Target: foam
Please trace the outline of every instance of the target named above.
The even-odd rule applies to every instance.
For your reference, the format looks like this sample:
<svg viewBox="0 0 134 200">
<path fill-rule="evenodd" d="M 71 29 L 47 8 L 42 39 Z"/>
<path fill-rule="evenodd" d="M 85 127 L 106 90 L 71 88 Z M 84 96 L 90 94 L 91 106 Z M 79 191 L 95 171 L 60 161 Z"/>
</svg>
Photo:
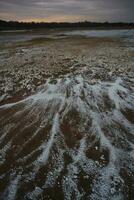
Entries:
<svg viewBox="0 0 134 200">
<path fill-rule="evenodd" d="M 122 180 L 119 174 L 121 165 L 122 167 L 124 161 L 119 162 L 121 154 L 132 158 L 133 147 L 133 143 L 125 139 L 126 144 L 131 144 L 132 150 L 129 152 L 125 153 L 126 149 L 115 147 L 115 146 L 110 139 L 110 134 L 112 134 L 112 138 L 116 139 L 118 135 L 122 134 L 121 130 L 118 130 L 118 133 L 110 128 L 110 126 L 114 125 L 115 121 L 124 126 L 131 135 L 133 135 L 133 125 L 121 112 L 121 108 L 132 108 L 131 99 L 132 101 L 133 96 L 130 92 L 129 88 L 125 87 L 125 80 L 120 77 L 110 82 L 97 81 L 93 85 L 89 79 L 80 75 L 64 77 L 63 78 L 57 79 L 55 85 L 49 79 L 42 87 L 38 88 L 36 93 L 20 101 L 0 106 L 0 110 L 7 109 L 18 109 L 13 114 L 9 112 L 9 119 L 12 119 L 13 125 L 17 117 L 21 118 L 26 111 L 25 120 L 16 123 L 18 127 L 24 121 L 24 126 L 21 131 L 24 137 L 26 129 L 31 127 L 38 122 L 39 123 L 35 130 L 19 148 L 14 157 L 19 168 L 24 161 L 27 169 L 31 169 L 27 173 L 23 169 L 24 177 L 24 182 L 30 182 L 38 180 L 37 185 L 33 190 L 25 194 L 25 198 L 30 198 L 35 199 L 40 197 L 44 191 L 54 187 L 56 183 L 63 193 L 65 199 L 71 199 L 73 193 L 76 199 L 83 199 L 85 194 L 92 199 L 99 200 L 99 197 L 104 200 L 110 198 L 114 200 L 123 197 L 123 185 Z M 90 140 L 93 134 L 95 138 L 94 141 L 100 141 L 100 148 L 108 149 L 109 153 L 109 162 L 104 166 L 96 160 L 89 159 L 86 154 L 86 152 L 93 144 Z M 70 123 L 70 127 L 76 129 L 76 132 L 80 133 L 80 138 L 77 138 L 73 147 L 69 147 L 66 142 L 66 138 L 70 137 L 69 135 L 73 134 L 73 129 L 70 129 L 71 133 L 69 132 L 63 135 L 61 126 L 66 118 L 66 116 Z M 21 187 L 20 177 L 17 172 L 15 176 L 8 187 L 8 196 L 11 200 L 15 199 L 19 185 Z M 31 151 L 25 152 L 25 147 L 29 145 L 38 135 L 40 132 L 40 137 L 44 138 L 45 130 L 48 124 L 50 125 L 50 129 L 44 140 L 40 139 L 36 148 Z M 90 186 L 89 191 L 85 192 L 81 185 L 79 183 L 80 173 L 84 173 L 83 178 L 89 180 L 93 176 L 95 177 Z M 6 154 L 12 147 L 12 139 L 16 142 L 14 135 L 12 135 L 9 145 L 1 148 L 3 161 L 4 163 Z M 40 171 L 40 169 L 47 166 L 48 168 L 46 174 L 41 175 L 45 177 L 43 181 L 37 178 Z M 115 186 L 112 187 L 110 177 L 114 177 L 113 184 L 114 185 L 117 179 L 119 181 L 120 189 L 119 195 L 117 194 L 117 190 Z M 8 129 L 2 132 L 0 143 L 10 134 L 11 128 Z M 70 113 L 74 108 L 79 115 L 79 119 L 75 121 L 75 116 L 68 118 Z M 105 107 L 104 96 L 105 94 L 110 100 L 110 108 Z M 37 151 L 39 154 L 31 162 L 29 161 Z M 125 94 L 125 98 L 121 98 L 117 92 L 121 92 Z M 68 154 L 69 160 L 65 160 L 64 154 Z M 16 157 L 23 152 L 24 157 Z M 107 128 L 107 134 L 104 133 L 104 128 Z M 95 146 L 96 150 L 98 150 L 99 146 Z M 21 110 L 16 106 L 20 105 Z M 74 122 L 79 124 L 75 126 Z M 15 133 L 16 137 L 19 133 Z"/>
<path fill-rule="evenodd" d="M 20 175 L 16 175 L 18 176 L 12 180 L 11 181 L 9 185 L 5 195 L 5 199 L 12 200 L 14 200 L 16 195 L 19 184 L 21 177 Z"/>
</svg>

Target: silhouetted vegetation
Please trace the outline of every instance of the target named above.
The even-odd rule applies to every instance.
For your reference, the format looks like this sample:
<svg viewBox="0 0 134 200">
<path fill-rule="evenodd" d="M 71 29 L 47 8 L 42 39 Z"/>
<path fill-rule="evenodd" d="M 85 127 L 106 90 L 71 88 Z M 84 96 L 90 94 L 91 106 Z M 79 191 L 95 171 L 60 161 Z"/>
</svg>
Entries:
<svg viewBox="0 0 134 200">
<path fill-rule="evenodd" d="M 0 20 L 0 30 L 13 30 L 32 29 L 36 29 L 53 28 L 110 28 L 134 28 L 134 23 L 124 23 L 120 22 L 116 23 L 103 22 L 105 23 L 91 22 L 86 21 L 84 22 L 78 22 L 74 23 L 64 22 L 59 23 L 55 22 L 50 23 L 42 22 L 38 23 L 34 22 L 26 22 L 10 21 L 6 21 Z"/>
</svg>

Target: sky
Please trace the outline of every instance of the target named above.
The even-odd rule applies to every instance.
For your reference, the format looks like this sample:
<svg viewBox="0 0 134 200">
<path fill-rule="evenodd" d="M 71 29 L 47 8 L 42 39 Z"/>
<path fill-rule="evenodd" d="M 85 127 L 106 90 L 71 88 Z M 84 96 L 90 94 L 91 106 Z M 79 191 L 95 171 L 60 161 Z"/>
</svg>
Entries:
<svg viewBox="0 0 134 200">
<path fill-rule="evenodd" d="M 5 20 L 29 21 L 42 22 L 67 22 L 86 21 L 84 20 L 91 21 L 102 22 L 107 21 L 112 22 L 116 22 L 120 21 L 125 22 L 134 22 L 134 0 L 37 0 L 0 0 L 0 19 Z"/>
</svg>

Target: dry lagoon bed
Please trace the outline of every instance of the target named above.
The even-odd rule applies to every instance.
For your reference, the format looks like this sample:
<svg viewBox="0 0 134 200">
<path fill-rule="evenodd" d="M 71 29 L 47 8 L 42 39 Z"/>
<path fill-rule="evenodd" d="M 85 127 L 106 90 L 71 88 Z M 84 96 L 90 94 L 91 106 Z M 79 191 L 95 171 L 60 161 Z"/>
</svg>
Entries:
<svg viewBox="0 0 134 200">
<path fill-rule="evenodd" d="M 36 199 L 47 200 L 69 200 L 73 199 L 80 200 L 132 200 L 134 193 L 134 83 L 134 52 L 123 40 L 118 38 L 73 36 L 67 37 L 60 35 L 60 37 L 44 38 L 33 39 L 29 41 L 12 42 L 3 43 L 0 48 L 0 199 L 7 200 L 32 200 Z"/>
</svg>

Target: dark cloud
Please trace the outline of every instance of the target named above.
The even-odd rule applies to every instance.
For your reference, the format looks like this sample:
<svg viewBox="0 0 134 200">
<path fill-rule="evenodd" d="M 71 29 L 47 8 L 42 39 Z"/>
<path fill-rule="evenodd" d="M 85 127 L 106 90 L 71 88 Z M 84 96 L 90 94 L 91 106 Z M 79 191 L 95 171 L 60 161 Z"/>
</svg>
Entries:
<svg viewBox="0 0 134 200">
<path fill-rule="evenodd" d="M 134 11 L 133 13 L 134 5 L 134 0 L 37 0 L 0 0 L 0 18 L 2 19 L 13 20 L 24 20 L 22 21 L 28 20 L 51 21 L 77 21 L 81 20 L 100 21 L 128 21 L 133 22 L 134 20 Z"/>
</svg>

